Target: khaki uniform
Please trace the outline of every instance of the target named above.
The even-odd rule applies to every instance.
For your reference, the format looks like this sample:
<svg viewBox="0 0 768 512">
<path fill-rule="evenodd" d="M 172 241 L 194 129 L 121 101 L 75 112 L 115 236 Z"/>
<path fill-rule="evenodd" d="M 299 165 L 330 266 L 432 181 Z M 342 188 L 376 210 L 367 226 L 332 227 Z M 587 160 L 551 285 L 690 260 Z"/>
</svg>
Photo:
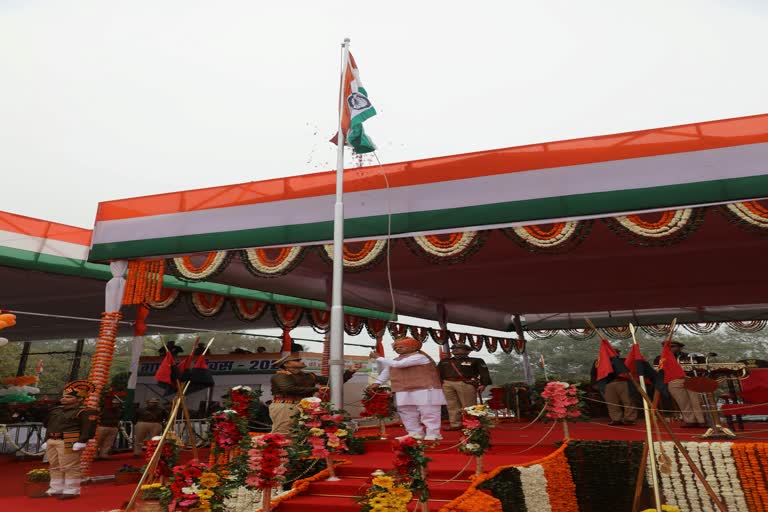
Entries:
<svg viewBox="0 0 768 512">
<path fill-rule="evenodd" d="M 479 358 L 459 357 L 454 356 L 440 361 L 437 366 L 442 382 L 443 391 L 447 402 L 448 414 L 451 428 L 461 428 L 462 414 L 462 409 L 477 404 L 478 400 L 477 385 L 489 386 L 492 381 L 485 361 Z"/>
<path fill-rule="evenodd" d="M 284 370 L 279 370 L 271 377 L 271 389 L 273 397 L 272 402 L 269 407 L 269 414 L 272 421 L 272 433 L 278 433 L 286 436 L 290 434 L 295 422 L 293 416 L 297 413 L 298 403 L 301 399 L 313 396 L 317 391 L 316 384 L 327 385 L 328 377 L 301 371 L 295 374 Z M 351 378 L 354 372 L 344 371 L 344 382 Z"/>
<path fill-rule="evenodd" d="M 603 394 L 607 407 L 610 420 L 614 422 L 636 422 L 639 411 L 635 408 L 629 392 L 629 382 L 625 379 L 616 379 L 607 383 Z"/>
<path fill-rule="evenodd" d="M 82 451 L 72 451 L 73 443 L 87 443 L 95 434 L 98 417 L 98 411 L 77 405 L 72 407 L 57 406 L 50 411 L 45 424 L 46 428 L 46 452 L 49 462 L 49 468 L 51 479 L 48 494 L 56 495 L 61 494 L 80 495 L 81 474 L 80 459 Z"/>
<path fill-rule="evenodd" d="M 101 420 L 97 430 L 97 441 L 98 445 L 97 454 L 97 458 L 107 458 L 114 443 L 117 436 L 119 423 L 123 412 L 122 407 L 109 407 L 102 410 Z"/>
<path fill-rule="evenodd" d="M 142 408 L 138 409 L 136 413 L 136 423 L 134 429 L 134 445 L 133 447 L 134 455 L 141 455 L 144 442 L 162 433 L 162 422 L 167 418 L 168 412 L 159 406 Z"/>
</svg>

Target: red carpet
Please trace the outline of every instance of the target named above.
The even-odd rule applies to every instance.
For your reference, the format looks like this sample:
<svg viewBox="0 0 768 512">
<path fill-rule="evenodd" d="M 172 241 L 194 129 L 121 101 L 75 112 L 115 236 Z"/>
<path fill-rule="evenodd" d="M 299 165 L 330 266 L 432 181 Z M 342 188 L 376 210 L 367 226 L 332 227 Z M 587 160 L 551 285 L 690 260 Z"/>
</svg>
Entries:
<svg viewBox="0 0 768 512">
<path fill-rule="evenodd" d="M 0 486 L 0 511 L 47 512 L 100 512 L 115 509 L 128 500 L 135 486 L 130 485 L 115 486 L 111 481 L 83 486 L 82 497 L 76 500 L 32 499 L 24 496 L 23 485 L 27 471 L 44 466 L 40 461 L 22 461 L 13 457 L 0 458 L 0 477 L 4 485 Z M 392 456 L 390 441 L 367 441 L 367 454 L 356 456 L 343 456 L 352 464 L 339 467 L 338 472 L 342 480 L 338 482 L 316 482 L 311 485 L 309 493 L 282 503 L 279 509 L 283 512 L 296 512 L 310 504 L 314 512 L 358 511 L 353 497 L 359 495 L 370 473 L 377 469 L 389 470 L 391 466 Z M 485 458 L 485 469 L 535 460 L 551 452 L 555 444 L 563 438 L 562 426 L 538 423 L 526 428 L 524 424 L 504 423 L 494 428 L 492 439 L 495 447 Z M 457 453 L 456 448 L 449 448 L 458 441 L 459 432 L 447 432 L 445 440 L 428 454 L 434 460 L 428 465 L 433 500 L 429 507 L 435 510 L 463 492 L 474 469 L 473 462 L 460 472 L 471 458 Z M 570 424 L 571 438 L 586 440 L 645 440 L 643 425 L 615 427 L 607 425 L 603 422 L 583 422 Z M 95 461 L 93 469 L 94 476 L 109 475 L 124 464 L 140 465 L 144 459 L 133 459 L 130 454 L 120 454 L 107 461 Z M 768 441 L 768 423 L 746 424 L 748 430 L 741 432 L 735 442 Z M 705 431 L 673 428 L 681 441 L 696 440 Z M 389 435 L 401 435 L 402 429 L 389 429 Z M 201 458 L 207 461 L 207 451 L 201 451 Z M 192 457 L 187 451 L 184 458 Z"/>
</svg>

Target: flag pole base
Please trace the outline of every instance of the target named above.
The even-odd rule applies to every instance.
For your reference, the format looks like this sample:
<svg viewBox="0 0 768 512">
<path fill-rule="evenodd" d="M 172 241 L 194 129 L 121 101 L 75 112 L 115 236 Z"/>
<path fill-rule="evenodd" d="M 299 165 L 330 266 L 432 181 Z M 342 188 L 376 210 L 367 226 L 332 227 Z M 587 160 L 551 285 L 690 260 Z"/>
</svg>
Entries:
<svg viewBox="0 0 768 512">
<path fill-rule="evenodd" d="M 709 428 L 704 434 L 698 437 L 705 439 L 732 439 L 738 437 L 735 433 L 729 429 L 720 425 L 716 425 L 713 427 Z"/>
</svg>

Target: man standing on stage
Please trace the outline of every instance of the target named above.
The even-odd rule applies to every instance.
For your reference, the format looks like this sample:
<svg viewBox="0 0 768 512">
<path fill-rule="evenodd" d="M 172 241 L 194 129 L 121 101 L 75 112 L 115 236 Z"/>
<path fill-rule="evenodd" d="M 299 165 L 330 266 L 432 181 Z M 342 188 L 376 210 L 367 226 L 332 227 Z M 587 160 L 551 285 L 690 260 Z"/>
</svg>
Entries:
<svg viewBox="0 0 768 512">
<path fill-rule="evenodd" d="M 144 442 L 162 433 L 162 423 L 168 418 L 168 411 L 160 406 L 160 400 L 157 398 L 151 398 L 146 401 L 146 407 L 138 409 L 135 414 L 136 423 L 134 429 L 134 444 L 133 449 L 135 457 L 141 457 Z"/>
<path fill-rule="evenodd" d="M 450 425 L 446 430 L 461 430 L 462 409 L 477 404 L 479 396 L 492 381 L 485 361 L 479 358 L 468 357 L 472 347 L 462 343 L 454 345 L 451 349 L 453 356 L 442 360 L 438 363 L 437 367 L 442 383 L 442 388 L 447 402 L 448 414 Z"/>
<path fill-rule="evenodd" d="M 118 397 L 112 397 L 109 404 L 105 404 L 101 414 L 101 419 L 97 431 L 98 448 L 97 451 L 97 459 L 107 459 L 117 436 L 119 424 L 123 413 L 122 403 Z"/>
<path fill-rule="evenodd" d="M 383 365 L 383 369 L 370 388 L 373 389 L 390 380 L 392 390 L 395 394 L 396 407 L 401 420 L 408 434 L 413 438 L 434 441 L 441 439 L 441 406 L 446 404 L 441 381 L 434 362 L 427 354 L 421 351 L 422 343 L 412 338 L 402 338 L 393 342 L 393 349 L 399 356 L 393 360 L 380 357 L 375 351 L 369 355 Z M 426 426 L 426 435 L 423 433 Z"/>
<path fill-rule="evenodd" d="M 660 372 L 664 371 L 664 381 L 667 385 L 670 394 L 680 409 L 683 419 L 682 428 L 706 428 L 704 413 L 701 404 L 700 394 L 694 391 L 685 388 L 685 374 L 679 363 L 689 363 L 691 359 L 690 355 L 681 351 L 685 344 L 675 341 L 668 342 L 664 344 L 661 355 L 656 357 L 654 362 Z M 699 362 L 695 358 L 693 362 Z"/>
<path fill-rule="evenodd" d="M 89 439 L 94 437 L 99 411 L 84 406 L 83 402 L 96 388 L 88 381 L 72 381 L 65 386 L 59 406 L 54 407 L 49 413 L 45 423 L 46 431 L 46 441 L 43 446 L 49 460 L 50 485 L 45 494 L 36 497 L 57 497 L 61 499 L 72 499 L 80 497 L 81 470 L 80 463 L 81 454 Z"/>
<path fill-rule="evenodd" d="M 313 396 L 324 386 L 328 384 L 328 377 L 326 377 L 303 371 L 306 366 L 298 353 L 293 353 L 278 359 L 272 366 L 279 369 L 271 379 L 272 402 L 269 407 L 269 415 L 272 421 L 272 428 L 271 432 L 289 436 L 296 422 L 295 415 L 301 399 Z M 351 369 L 344 372 L 344 382 L 348 381 L 362 365 L 356 362 Z"/>
</svg>

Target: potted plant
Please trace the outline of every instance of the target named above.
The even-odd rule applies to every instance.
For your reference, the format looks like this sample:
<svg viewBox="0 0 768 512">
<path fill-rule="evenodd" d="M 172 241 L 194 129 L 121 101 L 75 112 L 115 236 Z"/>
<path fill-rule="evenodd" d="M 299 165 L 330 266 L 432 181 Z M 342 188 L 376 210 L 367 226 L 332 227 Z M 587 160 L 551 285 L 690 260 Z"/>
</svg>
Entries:
<svg viewBox="0 0 768 512">
<path fill-rule="evenodd" d="M 115 484 L 118 485 L 139 483 L 142 473 L 142 469 L 138 467 L 125 464 L 115 471 Z"/>
<path fill-rule="evenodd" d="M 49 488 L 50 480 L 50 474 L 48 469 L 33 469 L 26 474 L 27 478 L 24 484 L 25 494 L 30 497 L 38 497 L 44 495 Z"/>
<path fill-rule="evenodd" d="M 159 483 L 141 485 L 140 499 L 136 504 L 135 510 L 138 512 L 165 512 L 166 508 L 161 501 L 168 497 L 168 488 Z"/>
</svg>

